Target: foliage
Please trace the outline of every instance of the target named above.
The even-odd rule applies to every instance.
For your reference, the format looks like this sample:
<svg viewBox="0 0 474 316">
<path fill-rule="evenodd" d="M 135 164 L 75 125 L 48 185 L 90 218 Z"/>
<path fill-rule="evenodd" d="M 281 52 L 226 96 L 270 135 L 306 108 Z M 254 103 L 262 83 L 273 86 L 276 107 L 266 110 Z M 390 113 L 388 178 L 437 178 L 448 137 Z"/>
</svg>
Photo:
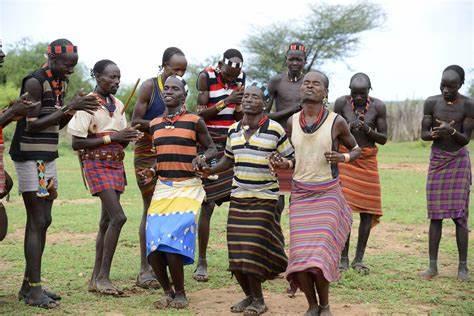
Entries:
<svg viewBox="0 0 474 316">
<path fill-rule="evenodd" d="M 330 61 L 342 60 L 347 57 L 353 56 L 359 46 L 362 32 L 380 27 L 384 23 L 385 14 L 380 5 L 368 2 L 359 2 L 354 4 L 344 5 L 324 4 L 316 3 L 309 6 L 309 13 L 306 17 L 302 17 L 300 23 L 293 22 L 284 24 L 276 23 L 257 31 L 244 40 L 243 45 L 251 57 L 246 68 L 251 78 L 258 80 L 265 81 L 272 76 L 283 71 L 285 67 L 285 56 L 287 48 L 290 42 L 297 41 L 303 42 L 307 49 L 307 60 L 306 71 L 325 62 Z"/>
<path fill-rule="evenodd" d="M 29 39 L 25 38 L 8 47 L 8 53 L 3 66 L 0 70 L 0 83 L 9 83 L 10 88 L 12 84 L 19 91 L 21 87 L 21 81 L 25 76 L 45 64 L 47 60 L 45 56 L 46 48 L 48 44 L 43 42 L 34 43 Z M 93 88 L 87 77 L 87 68 L 79 62 L 73 75 L 69 78 L 68 92 L 66 98 L 66 102 L 70 100 L 79 89 L 84 89 L 84 91 L 89 91 Z"/>
</svg>

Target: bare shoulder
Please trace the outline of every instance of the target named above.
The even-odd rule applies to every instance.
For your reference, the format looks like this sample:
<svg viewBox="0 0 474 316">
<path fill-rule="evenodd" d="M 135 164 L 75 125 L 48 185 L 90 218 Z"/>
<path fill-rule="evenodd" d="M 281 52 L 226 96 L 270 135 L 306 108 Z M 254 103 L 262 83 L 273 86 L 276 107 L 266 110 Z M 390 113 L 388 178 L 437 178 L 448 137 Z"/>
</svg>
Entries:
<svg viewBox="0 0 474 316">
<path fill-rule="evenodd" d="M 371 97 L 372 103 L 377 111 L 378 113 L 383 112 L 386 110 L 386 104 L 381 100 L 377 98 Z"/>
<path fill-rule="evenodd" d="M 474 99 L 470 97 L 462 95 L 461 95 L 464 105 L 467 116 L 474 118 Z"/>
<path fill-rule="evenodd" d="M 334 112 L 341 113 L 342 111 L 342 110 L 347 103 L 347 94 L 336 99 L 334 105 Z"/>
</svg>

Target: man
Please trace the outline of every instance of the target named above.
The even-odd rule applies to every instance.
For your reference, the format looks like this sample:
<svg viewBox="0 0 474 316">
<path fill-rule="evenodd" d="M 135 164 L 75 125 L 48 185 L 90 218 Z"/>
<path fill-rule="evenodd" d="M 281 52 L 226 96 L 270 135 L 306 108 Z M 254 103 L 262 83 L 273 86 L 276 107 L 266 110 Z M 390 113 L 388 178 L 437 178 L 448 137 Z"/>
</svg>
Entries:
<svg viewBox="0 0 474 316">
<path fill-rule="evenodd" d="M 24 298 L 26 304 L 44 308 L 53 308 L 58 306 L 59 296 L 51 292 L 43 290 L 41 280 L 41 260 L 45 245 L 47 229 L 51 223 L 51 212 L 53 201 L 56 197 L 57 179 L 55 160 L 58 156 L 58 146 L 59 130 L 67 124 L 71 118 L 74 111 L 81 110 L 91 113 L 96 110 L 99 104 L 95 96 L 76 96 L 69 104 L 65 105 L 64 100 L 67 81 L 78 61 L 77 47 L 68 40 L 60 39 L 51 43 L 48 47 L 48 59 L 45 65 L 24 78 L 22 83 L 21 94 L 27 92 L 31 101 L 38 102 L 37 106 L 29 110 L 25 118 L 18 121 L 13 138 L 10 150 L 11 157 L 14 162 L 19 184 L 19 191 L 22 195 L 27 215 L 25 234 L 25 251 L 26 266 L 23 284 L 19 293 L 20 298 Z"/>
<path fill-rule="evenodd" d="M 96 257 L 93 271 L 89 285 L 89 291 L 107 295 L 121 296 L 123 292 L 113 285 L 110 279 L 110 270 L 121 230 L 127 219 L 120 203 L 120 196 L 124 192 L 126 183 L 123 160 L 125 155 L 124 149 L 130 141 L 135 141 L 141 137 L 142 133 L 134 128 L 128 127 L 126 117 L 123 112 L 124 106 L 121 101 L 114 96 L 119 88 L 121 74 L 119 68 L 113 61 L 105 59 L 97 62 L 91 72 L 96 81 L 96 87 L 92 93 L 99 100 L 101 107 L 92 114 L 82 111 L 77 112 L 69 123 L 67 129 L 72 138 L 72 148 L 78 151 L 81 160 L 81 164 L 91 195 L 100 197 L 101 205 L 101 217 L 96 242 Z"/>
<path fill-rule="evenodd" d="M 225 147 L 228 128 L 235 122 L 240 120 L 243 116 L 240 103 L 242 99 L 246 76 L 242 70 L 243 60 L 242 54 L 237 49 L 228 49 L 216 68 L 210 66 L 200 73 L 197 81 L 198 95 L 198 113 L 205 120 L 207 127 L 219 153 L 213 161 L 208 161 L 213 166 L 219 158 L 223 156 Z M 206 193 L 206 198 L 201 209 L 198 226 L 199 256 L 198 264 L 193 277 L 198 282 L 208 282 L 207 261 L 207 250 L 210 228 L 210 220 L 216 204 L 220 205 L 229 200 L 232 184 L 233 172 L 232 168 L 218 174 L 218 180 L 203 179 L 203 183 Z"/>
<path fill-rule="evenodd" d="M 306 52 L 306 48 L 301 42 L 294 42 L 289 45 L 286 55 L 286 61 L 287 71 L 283 73 L 278 74 L 271 78 L 268 87 L 270 97 L 267 108 L 267 112 L 270 112 L 274 100 L 276 111 L 268 114 L 269 118 L 275 120 L 283 126 L 286 131 L 288 118 L 295 113 L 301 111 L 300 98 L 300 88 L 303 80 L 304 72 L 304 68 L 307 59 Z M 291 192 L 292 170 L 278 170 L 278 175 L 281 192 Z M 278 212 L 282 212 L 285 204 L 284 195 L 279 195 Z"/>
<path fill-rule="evenodd" d="M 153 143 L 157 157 L 157 162 L 155 168 L 139 171 L 145 184 L 157 177 L 155 189 L 148 213 L 146 227 L 147 258 L 155 273 L 164 292 L 163 297 L 154 304 L 159 309 L 170 307 L 180 309 L 188 306 L 184 285 L 184 275 L 183 266 L 194 263 L 195 250 L 195 217 L 205 196 L 201 181 L 197 176 L 196 172 L 206 166 L 206 157 L 213 158 L 217 151 L 207 130 L 204 120 L 198 116 L 186 112 L 185 100 L 187 95 L 187 87 L 185 82 L 180 76 L 169 76 L 164 85 L 163 92 L 166 109 L 164 116 L 153 119 L 150 125 L 150 131 L 153 136 Z M 204 154 L 197 156 L 197 143 L 205 150 Z M 171 275 L 172 285 L 169 279 L 167 269 Z"/>
<path fill-rule="evenodd" d="M 293 115 L 288 121 L 288 132 L 295 151 L 295 161 L 273 156 L 270 161 L 275 168 L 294 168 L 293 183 L 290 206 L 290 241 L 288 267 L 286 273 L 292 288 L 298 287 L 304 292 L 309 306 L 306 315 L 331 315 L 329 307 L 329 284 L 339 278 L 338 266 L 341 252 L 351 228 L 352 217 L 350 209 L 345 200 L 339 182 L 337 167 L 339 163 L 346 163 L 357 159 L 360 154 L 360 150 L 345 120 L 340 116 L 326 109 L 323 99 L 327 98 L 329 81 L 323 73 L 316 71 L 311 71 L 304 76 L 300 92 L 302 111 Z M 335 151 L 341 143 L 349 149 L 349 153 L 340 153 Z"/>
<path fill-rule="evenodd" d="M 361 158 L 346 164 L 341 164 L 339 168 L 341 183 L 344 195 L 352 211 L 360 213 L 360 220 L 358 240 L 356 254 L 351 267 L 361 274 L 368 274 L 370 269 L 362 263 L 371 228 L 377 224 L 382 215 L 381 202 L 381 190 L 376 157 L 378 150 L 376 144 L 384 145 L 387 140 L 386 106 L 381 100 L 368 96 L 371 85 L 370 79 L 365 73 L 357 73 L 351 78 L 349 87 L 351 94 L 337 99 L 335 103 L 334 112 L 342 116 L 350 126 L 351 131 L 362 151 Z M 346 271 L 349 267 L 349 260 L 348 255 L 350 238 L 350 234 L 341 257 L 341 270 Z M 341 146 L 340 151 L 347 152 L 346 148 Z"/>
<path fill-rule="evenodd" d="M 13 182 L 11 178 L 4 168 L 3 153 L 4 155 L 3 128 L 13 121 L 17 120 L 26 115 L 28 108 L 34 106 L 31 102 L 27 100 L 27 94 L 21 96 L 19 99 L 12 101 L 8 107 L 0 112 L 0 199 L 1 199 L 8 195 L 13 186 Z M 4 239 L 7 233 L 8 224 L 8 220 L 5 208 L 2 202 L 0 202 L 0 242 Z M 4 65 L 5 54 L 2 49 L 2 42 L 0 39 L 0 68 Z"/>
<path fill-rule="evenodd" d="M 255 85 L 246 88 L 242 102 L 244 116 L 241 121 L 233 124 L 229 129 L 224 157 L 220 160 L 218 164 L 210 169 L 204 170 L 206 174 L 214 174 L 230 168 L 234 169 L 233 189 L 231 196 L 227 227 L 227 241 L 229 257 L 229 270 L 236 278 L 245 295 L 244 299 L 231 307 L 231 313 L 244 312 L 244 315 L 259 315 L 267 311 L 262 292 L 262 282 L 274 278 L 279 274 L 285 271 L 287 264 L 287 259 L 284 249 L 284 239 L 280 224 L 280 215 L 277 211 L 276 206 L 278 199 L 278 182 L 268 163 L 268 156 L 273 152 L 278 153 L 285 158 L 293 155 L 293 149 L 281 125 L 267 117 L 264 112 L 264 97 L 262 89 Z"/>
<path fill-rule="evenodd" d="M 178 47 L 169 47 L 163 52 L 160 73 L 155 77 L 147 79 L 142 85 L 139 90 L 137 102 L 134 108 L 132 119 L 132 126 L 139 125 L 139 129 L 144 132 L 144 136 L 135 143 L 134 156 L 134 164 L 136 172 L 145 168 L 152 168 L 156 163 L 156 156 L 152 149 L 152 137 L 149 133 L 150 129 L 149 123 L 155 118 L 161 116 L 166 109 L 162 93 L 164 83 L 169 76 L 174 75 L 183 76 L 187 67 L 187 61 L 183 52 Z M 155 289 L 159 287 L 159 283 L 153 274 L 152 270 L 147 261 L 146 256 L 145 229 L 147 214 L 155 186 L 155 182 L 153 181 L 145 185 L 141 184 L 139 174 L 136 175 L 137 181 L 142 197 L 144 209 L 139 229 L 140 247 L 140 271 L 137 277 L 136 285 L 142 288 L 148 289 L 152 288 Z"/>
<path fill-rule="evenodd" d="M 471 138 L 471 133 L 474 126 L 474 103 L 472 99 L 460 94 L 459 90 L 464 83 L 465 75 L 464 71 L 459 65 L 452 65 L 443 70 L 440 87 L 441 94 L 429 97 L 424 104 L 424 116 L 422 122 L 422 139 L 426 141 L 432 141 L 431 154 L 426 187 L 428 216 L 430 220 L 429 237 L 429 268 L 420 274 L 424 279 L 431 279 L 438 274 L 437 262 L 439 245 L 442 233 L 442 220 L 450 217 L 456 225 L 456 239 L 459 257 L 458 274 L 458 279 L 466 282 L 469 278 L 467 264 L 468 240 L 468 221 L 470 186 L 472 181 L 471 165 L 467 145 Z"/>
</svg>

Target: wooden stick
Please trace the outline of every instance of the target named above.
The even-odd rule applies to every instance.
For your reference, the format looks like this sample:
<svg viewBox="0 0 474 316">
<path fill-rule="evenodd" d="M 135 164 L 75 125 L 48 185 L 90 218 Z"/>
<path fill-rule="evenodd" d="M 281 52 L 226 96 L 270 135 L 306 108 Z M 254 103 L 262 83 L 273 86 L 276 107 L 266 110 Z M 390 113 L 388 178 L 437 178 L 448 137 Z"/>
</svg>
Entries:
<svg viewBox="0 0 474 316">
<path fill-rule="evenodd" d="M 128 98 L 124 107 L 122 110 L 121 114 L 123 115 L 128 107 L 131 100 L 136 91 L 137 88 L 140 81 L 140 78 L 138 78 L 134 87 L 131 93 Z"/>
</svg>

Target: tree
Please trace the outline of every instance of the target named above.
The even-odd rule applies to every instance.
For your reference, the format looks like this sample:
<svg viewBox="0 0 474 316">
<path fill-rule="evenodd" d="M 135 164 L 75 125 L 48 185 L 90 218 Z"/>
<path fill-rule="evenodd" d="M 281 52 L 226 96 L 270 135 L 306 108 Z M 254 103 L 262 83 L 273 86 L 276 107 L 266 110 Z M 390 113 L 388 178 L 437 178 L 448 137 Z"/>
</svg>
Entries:
<svg viewBox="0 0 474 316">
<path fill-rule="evenodd" d="M 22 79 L 28 74 L 42 66 L 47 60 L 45 56 L 47 43 L 32 43 L 30 39 L 25 38 L 14 44 L 9 49 L 4 65 L 0 70 L 0 84 L 8 83 L 10 88 L 12 85 L 17 88 L 19 94 Z M 69 79 L 68 90 L 66 101 L 69 101 L 80 88 L 84 89 L 84 91 L 90 91 L 92 86 L 87 77 L 87 69 L 82 63 L 78 63 L 74 72 Z"/>
<path fill-rule="evenodd" d="M 204 69 L 209 66 L 216 66 L 219 60 L 220 60 L 220 56 L 212 56 L 205 59 L 204 62 L 197 64 L 188 64 L 185 76 L 184 77 L 187 83 L 188 87 L 188 94 L 186 102 L 187 108 L 190 112 L 195 112 L 197 104 L 197 97 L 198 93 L 197 86 L 197 80 L 200 73 Z"/>
<path fill-rule="evenodd" d="M 305 44 L 307 51 L 307 60 L 306 71 L 310 70 L 313 66 L 320 65 L 327 61 L 341 60 L 354 55 L 360 43 L 360 37 L 362 32 L 380 27 L 385 22 L 385 14 L 380 5 L 368 2 L 360 2 L 355 4 L 345 5 L 317 4 L 309 5 L 310 12 L 308 16 L 301 18 L 302 23 L 276 23 L 264 28 L 247 38 L 243 43 L 246 52 L 250 54 L 250 61 L 246 69 L 250 77 L 257 80 L 266 81 L 272 76 L 283 71 L 285 67 L 285 55 L 289 42 L 300 41 Z"/>
</svg>

